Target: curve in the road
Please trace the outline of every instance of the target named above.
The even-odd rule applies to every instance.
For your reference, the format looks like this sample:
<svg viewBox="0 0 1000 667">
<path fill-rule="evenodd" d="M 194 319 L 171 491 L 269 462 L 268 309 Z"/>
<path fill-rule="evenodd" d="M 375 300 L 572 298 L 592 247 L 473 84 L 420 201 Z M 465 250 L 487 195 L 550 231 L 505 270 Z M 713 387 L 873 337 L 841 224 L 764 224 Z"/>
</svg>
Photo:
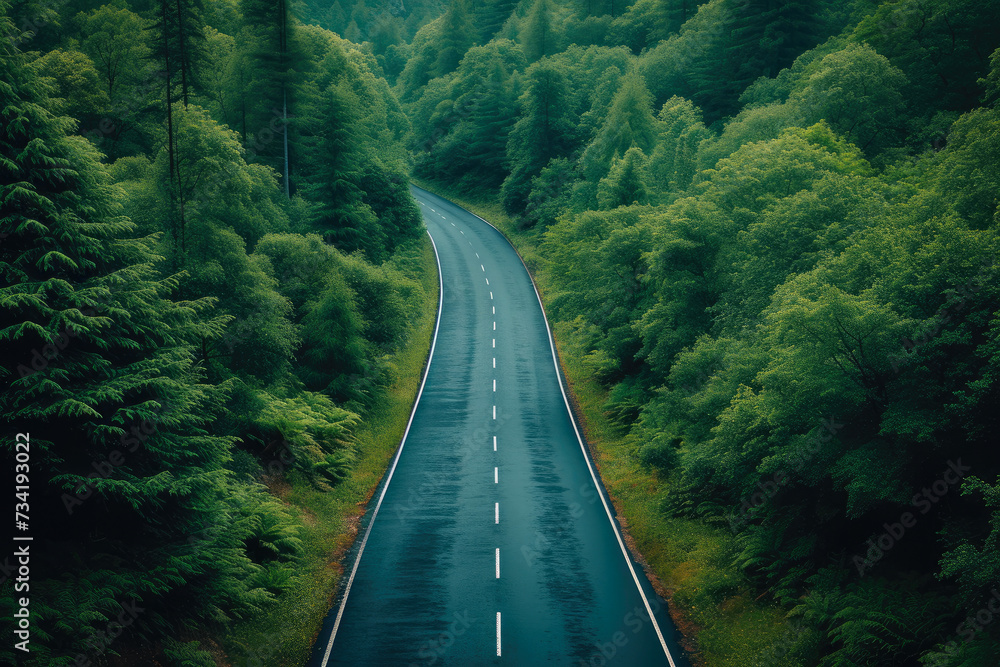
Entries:
<svg viewBox="0 0 1000 667">
<path fill-rule="evenodd" d="M 631 558 L 572 413 L 559 370 L 553 337 L 538 292 L 523 263 L 506 238 L 486 221 L 437 196 L 413 188 L 433 242 L 439 270 L 439 310 L 430 357 L 406 431 L 353 553 L 353 564 L 340 598 L 323 627 L 310 666 L 325 667 L 329 664 L 400 665 L 570 664 L 597 667 L 603 665 L 686 665 L 665 607 Z"/>
<path fill-rule="evenodd" d="M 439 301 L 437 314 L 428 357 L 419 389 L 402 438 L 387 474 L 363 537 L 357 550 L 352 568 L 343 592 L 341 603 L 336 606 L 336 613 L 332 630 L 323 655 L 323 667 L 328 663 L 341 621 L 345 605 L 355 578 L 360 561 L 368 541 L 374 522 L 382 505 L 385 495 L 402 453 L 426 384 L 427 376 L 434 354 L 440 324 L 444 291 L 440 260 L 437 249 L 432 236 L 428 233 L 434 252 L 438 270 L 439 284 Z"/>
</svg>

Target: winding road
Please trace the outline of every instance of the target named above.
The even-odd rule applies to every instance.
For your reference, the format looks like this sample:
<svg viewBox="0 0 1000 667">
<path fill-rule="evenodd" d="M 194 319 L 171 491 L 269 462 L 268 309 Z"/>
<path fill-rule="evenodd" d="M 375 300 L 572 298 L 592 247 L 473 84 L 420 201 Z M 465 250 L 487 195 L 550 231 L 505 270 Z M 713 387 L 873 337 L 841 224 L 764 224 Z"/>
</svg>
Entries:
<svg viewBox="0 0 1000 667">
<path fill-rule="evenodd" d="M 558 375 L 549 330 L 529 275 L 508 241 L 485 221 L 446 200 L 418 188 L 412 188 L 439 257 L 442 297 L 430 362 L 403 443 L 366 516 L 342 590 L 318 638 L 309 666 L 346 665 L 379 666 L 575 665 L 686 666 L 665 602 L 655 594 L 639 565 L 631 561 L 569 410 Z"/>
</svg>

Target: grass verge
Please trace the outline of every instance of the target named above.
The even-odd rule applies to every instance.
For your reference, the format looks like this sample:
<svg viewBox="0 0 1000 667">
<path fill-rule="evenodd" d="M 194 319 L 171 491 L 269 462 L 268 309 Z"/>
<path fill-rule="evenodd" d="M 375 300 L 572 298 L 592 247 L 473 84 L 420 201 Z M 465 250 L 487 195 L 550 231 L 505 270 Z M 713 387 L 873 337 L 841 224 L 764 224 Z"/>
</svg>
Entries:
<svg viewBox="0 0 1000 667">
<path fill-rule="evenodd" d="M 684 636 L 685 648 L 692 652 L 692 663 L 712 667 L 744 667 L 748 665 L 795 667 L 804 664 L 786 655 L 788 649 L 803 631 L 789 623 L 782 609 L 759 602 L 749 583 L 733 564 L 738 542 L 729 529 L 691 519 L 666 517 L 661 508 L 668 483 L 638 461 L 636 447 L 603 411 L 609 394 L 582 360 L 585 354 L 570 323 L 552 321 L 553 333 L 573 403 L 602 480 L 614 504 L 631 550 L 638 555 L 655 587 L 670 603 L 671 615 Z M 545 264 L 539 253 L 541 234 L 538 230 L 521 230 L 504 212 L 497 199 L 455 190 L 443 184 L 415 181 L 417 185 L 447 198 L 488 220 L 506 234 L 525 261 L 538 286 L 543 302 L 547 302 Z"/>
<path fill-rule="evenodd" d="M 292 478 L 270 487 L 304 526 L 299 535 L 305 547 L 293 586 L 280 596 L 275 604 L 250 617 L 233 624 L 221 640 L 221 651 L 228 657 L 219 664 L 277 667 L 300 667 L 307 661 L 343 571 L 341 560 L 356 536 L 358 524 L 367 503 L 377 487 L 400 443 L 417 393 L 431 343 L 438 304 L 438 279 L 434 251 L 425 235 L 420 243 L 418 260 L 409 264 L 419 275 L 425 294 L 420 318 L 414 325 L 414 333 L 393 360 L 396 380 L 368 412 L 355 433 L 359 454 L 349 477 L 328 492 L 319 491 L 306 481 Z"/>
</svg>

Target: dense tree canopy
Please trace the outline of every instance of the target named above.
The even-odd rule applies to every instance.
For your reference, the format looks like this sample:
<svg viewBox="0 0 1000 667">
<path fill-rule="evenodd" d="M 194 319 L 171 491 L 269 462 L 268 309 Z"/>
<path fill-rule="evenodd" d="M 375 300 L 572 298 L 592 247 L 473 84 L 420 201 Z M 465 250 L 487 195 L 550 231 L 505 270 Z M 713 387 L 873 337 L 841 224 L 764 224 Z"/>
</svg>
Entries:
<svg viewBox="0 0 1000 667">
<path fill-rule="evenodd" d="M 1000 341 L 997 221 L 1000 209 L 1000 7 L 997 0 L 507 0 L 449 1 L 75 0 L 60 4 L 0 0 L 0 304 L 5 362 L 0 400 L 11 454 L 18 422 L 32 421 L 35 508 L 52 575 L 38 586 L 36 664 L 65 665 L 132 599 L 149 610 L 116 644 L 116 651 L 163 664 L 212 664 L 194 642 L 264 610 L 289 590 L 302 549 L 302 522 L 263 485 L 265 462 L 280 441 L 293 456 L 281 475 L 323 493 L 351 478 L 360 446 L 353 436 L 393 380 L 392 356 L 406 343 L 423 290 L 406 266 L 420 232 L 420 215 L 407 189 L 409 175 L 502 207 L 530 258 L 558 334 L 604 397 L 603 410 L 648 478 L 648 511 L 665 527 L 662 542 L 698 533 L 714 546 L 704 586 L 679 590 L 674 602 L 709 647 L 739 608 L 795 630 L 781 665 L 992 665 L 1000 659 L 1000 624 L 985 624 L 967 642 L 957 627 L 989 597 L 998 577 Z M 880 547 L 906 511 L 919 516 L 902 549 Z M 772 664 L 746 641 L 731 664 Z"/>
<path fill-rule="evenodd" d="M 411 137 L 420 176 L 502 204 L 529 248 L 556 327 L 605 391 L 605 411 L 652 474 L 665 524 L 731 527 L 724 570 L 804 626 L 786 653 L 788 665 L 993 664 L 1000 649 L 996 627 L 981 628 L 977 642 L 956 641 L 948 632 L 986 599 L 995 576 L 996 482 L 1000 469 L 990 438 L 996 431 L 997 365 L 997 102 L 1000 26 L 994 2 L 755 2 L 749 1 L 585 3 L 523 2 L 492 42 L 469 49 L 455 71 L 426 81 L 400 78 L 396 87 L 414 121 Z M 907 537 L 907 550 L 879 551 L 879 537 L 957 460 L 977 462 Z M 507 96 L 507 130 L 463 100 L 489 99 L 490 108 L 504 108 L 497 95 Z M 699 597 L 727 609 L 734 590 L 723 586 Z M 503 67 L 505 85 L 486 86 L 490 64 Z M 700 624 L 720 623 L 721 612 L 690 611 Z M 774 664 L 756 655 L 738 655 L 734 664 Z M 508 130 L 506 147 L 488 140 Z"/>
<path fill-rule="evenodd" d="M 409 124 L 371 56 L 322 28 L 302 26 L 283 3 L 179 2 L 70 3 L 59 21 L 26 5 L 0 2 L 0 241 L 0 335 L 4 350 L 0 408 L 5 426 L 4 448 L 13 460 L 15 431 L 31 432 L 32 628 L 30 662 L 22 662 L 9 641 L 0 650 L 0 663 L 46 665 L 107 664 L 120 659 L 172 665 L 214 664 L 199 640 L 264 612 L 291 587 L 303 549 L 303 521 L 261 483 L 280 442 L 282 475 L 320 493 L 349 478 L 358 449 L 352 433 L 391 382 L 390 358 L 408 338 L 407 326 L 423 297 L 420 285 L 393 264 L 419 234 L 419 214 L 406 188 L 406 156 L 400 142 Z M 142 614 L 108 638 L 108 621 L 137 606 Z M 2 605 L 8 619 L 14 614 L 13 579 L 4 575 Z"/>
</svg>

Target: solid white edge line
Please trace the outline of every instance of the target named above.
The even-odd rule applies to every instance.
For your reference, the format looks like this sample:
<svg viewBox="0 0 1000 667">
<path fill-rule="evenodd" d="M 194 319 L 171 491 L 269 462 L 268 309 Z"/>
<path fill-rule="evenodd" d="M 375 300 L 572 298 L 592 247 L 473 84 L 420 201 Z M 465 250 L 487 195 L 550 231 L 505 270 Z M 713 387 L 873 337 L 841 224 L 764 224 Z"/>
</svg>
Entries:
<svg viewBox="0 0 1000 667">
<path fill-rule="evenodd" d="M 559 368 L 554 341 L 543 303 L 534 280 L 517 250 L 503 232 L 483 218 L 463 208 L 467 212 L 491 227 L 509 244 L 522 263 L 535 291 L 543 317 L 549 339 L 553 362 L 561 392 L 580 447 L 596 488 L 602 488 L 594 469 L 574 417 L 563 385 L 561 372 Z M 642 588 L 633 566 L 631 558 L 603 493 L 598 492 L 610 523 L 614 532 L 627 565 L 666 656 L 671 667 L 676 666 L 659 626 L 655 618 L 648 600 Z M 498 656 L 499 652 L 499 611 L 498 613 Z"/>
<path fill-rule="evenodd" d="M 419 390 L 416 398 L 405 430 L 396 453 L 385 484 L 381 492 L 371 519 L 364 535 L 341 601 L 327 647 L 320 667 L 327 666 L 350 591 L 362 556 L 378 513 L 402 452 L 424 389 L 435 350 L 441 318 L 443 302 L 443 279 L 439 255 L 433 238 L 428 228 L 426 231 L 434 250 L 439 277 L 439 301 L 435 327 L 427 362 Z"/>
</svg>

